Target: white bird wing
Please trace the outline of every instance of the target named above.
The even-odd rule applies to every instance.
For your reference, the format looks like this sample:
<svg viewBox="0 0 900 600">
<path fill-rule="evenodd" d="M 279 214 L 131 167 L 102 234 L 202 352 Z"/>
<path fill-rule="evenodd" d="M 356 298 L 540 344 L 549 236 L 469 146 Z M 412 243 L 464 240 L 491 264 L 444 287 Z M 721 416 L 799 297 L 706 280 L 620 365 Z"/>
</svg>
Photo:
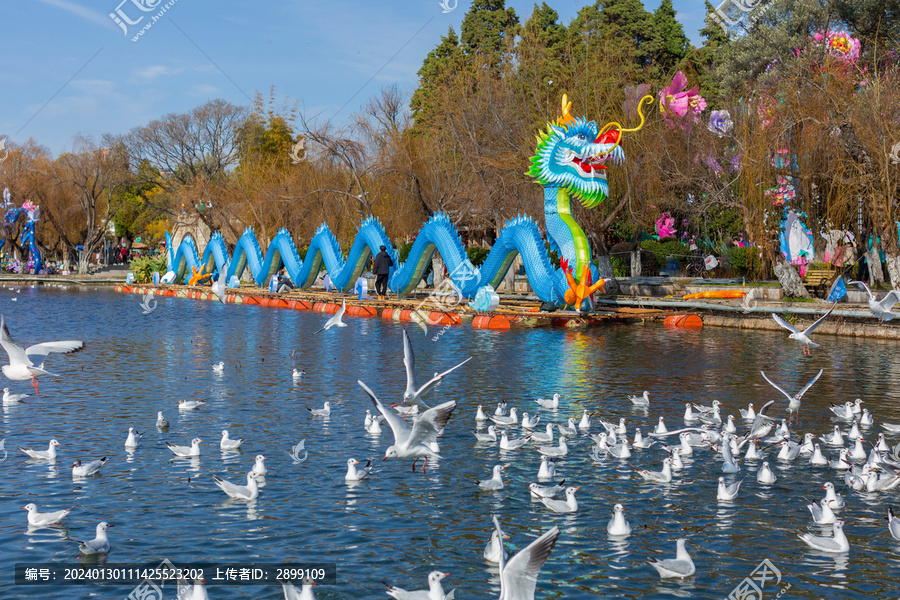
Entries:
<svg viewBox="0 0 900 600">
<path fill-rule="evenodd" d="M 799 330 L 779 316 L 779 315 L 775 313 L 771 313 L 773 318 L 776 322 L 778 324 L 782 327 L 794 333 L 799 333 Z"/>
<path fill-rule="evenodd" d="M 229 496 L 235 496 L 248 497 L 251 495 L 248 487 L 232 483 L 217 476 L 213 476 L 216 484 Z"/>
<path fill-rule="evenodd" d="M 5 318 L 0 315 L 0 344 L 9 356 L 10 365 L 23 364 L 27 366 L 33 365 L 28 358 L 25 350 L 13 340 L 5 323 Z"/>
<path fill-rule="evenodd" d="M 30 361 L 34 364 L 39 366 L 42 365 L 48 354 L 53 353 L 63 353 L 63 354 L 75 352 L 83 349 L 84 345 L 83 341 L 70 340 L 62 341 L 46 342 L 33 345 L 25 349 L 25 353 Z"/>
<path fill-rule="evenodd" d="M 428 445 L 436 441 L 439 432 L 443 430 L 446 426 L 452 413 L 458 404 L 454 401 L 448 401 L 427 410 L 415 419 L 409 436 L 408 443 L 409 446 L 420 444 Z"/>
<path fill-rule="evenodd" d="M 896 290 L 890 290 L 886 295 L 886 296 L 879 301 L 879 305 L 883 311 L 889 312 L 900 300 L 900 291 Z"/>
<path fill-rule="evenodd" d="M 803 332 L 807 336 L 813 332 L 822 324 L 833 311 L 837 305 L 836 301 L 831 308 L 811 325 Z"/>
<path fill-rule="evenodd" d="M 361 380 L 356 381 L 370 397 L 373 403 L 389 425 L 395 438 L 395 445 L 401 445 L 409 439 L 411 432 L 411 428 L 409 424 L 393 411 L 385 408 L 371 389 Z"/>
<path fill-rule="evenodd" d="M 871 299 L 875 296 L 864 282 L 855 280 L 847 283 L 852 284 L 856 284 L 857 288 L 861 291 L 865 291 Z"/>
<path fill-rule="evenodd" d="M 500 567 L 500 585 L 501 589 L 499 600 L 533 600 L 538 576 L 541 569 L 557 541 L 560 534 L 559 528 L 555 526 L 536 539 L 510 559 L 506 561 L 501 558 Z M 499 532 L 499 523 L 497 527 Z"/>
<path fill-rule="evenodd" d="M 300 592 L 291 583 L 282 582 L 284 596 L 285 600 L 300 600 Z"/>
<path fill-rule="evenodd" d="M 889 522 L 889 531 L 894 539 L 900 540 L 900 520 L 896 517 L 892 517 Z"/>
<path fill-rule="evenodd" d="M 345 312 L 346 306 L 346 299 L 342 299 L 342 304 L 340 308 L 336 313 L 333 318 L 335 323 L 341 322 L 341 320 Z"/>
<path fill-rule="evenodd" d="M 824 369 L 820 369 L 817 375 L 808 382 L 795 397 L 798 401 L 806 392 L 819 378 L 823 374 Z"/>
<path fill-rule="evenodd" d="M 782 393 L 789 401 L 793 400 L 793 396 L 789 394 L 782 388 L 773 382 L 767 377 L 763 371 L 760 371 L 761 374 L 766 381 L 776 389 Z M 763 411 L 758 411 L 761 412 Z"/>
<path fill-rule="evenodd" d="M 423 395 L 443 379 L 443 377 L 470 361 L 473 357 L 470 357 L 448 370 L 442 373 L 436 375 L 417 390 L 417 395 L 419 396 Z"/>
<path fill-rule="evenodd" d="M 406 392 L 409 396 L 416 393 L 418 386 L 415 374 L 415 360 L 413 351 L 407 331 L 403 329 L 403 346 L 404 356 L 403 360 L 406 372 L 407 381 Z"/>
</svg>

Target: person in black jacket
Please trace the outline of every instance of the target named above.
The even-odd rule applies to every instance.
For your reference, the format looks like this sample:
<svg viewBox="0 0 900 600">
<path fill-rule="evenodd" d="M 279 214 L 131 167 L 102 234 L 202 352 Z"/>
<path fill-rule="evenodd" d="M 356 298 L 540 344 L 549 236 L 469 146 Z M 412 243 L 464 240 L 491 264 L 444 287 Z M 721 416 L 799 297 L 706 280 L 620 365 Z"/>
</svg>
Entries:
<svg viewBox="0 0 900 600">
<path fill-rule="evenodd" d="M 394 266 L 394 262 L 390 256 L 386 251 L 386 247 L 382 245 L 379 253 L 375 256 L 373 266 L 373 272 L 376 276 L 375 287 L 379 299 L 384 299 L 387 289 L 387 285 L 390 268 Z"/>
</svg>

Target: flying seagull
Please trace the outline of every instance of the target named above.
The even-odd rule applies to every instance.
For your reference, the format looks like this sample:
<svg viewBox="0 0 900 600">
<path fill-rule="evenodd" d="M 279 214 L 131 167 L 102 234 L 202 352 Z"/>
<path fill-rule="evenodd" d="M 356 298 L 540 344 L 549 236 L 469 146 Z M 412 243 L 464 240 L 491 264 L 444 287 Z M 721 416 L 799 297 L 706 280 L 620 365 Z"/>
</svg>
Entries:
<svg viewBox="0 0 900 600">
<path fill-rule="evenodd" d="M 2 372 L 9 379 L 15 381 L 24 381 L 30 379 L 35 389 L 39 394 L 37 377 L 45 375 L 56 376 L 44 370 L 44 361 L 50 353 L 71 353 L 80 350 L 85 346 L 83 342 L 74 340 L 47 342 L 36 344 L 24 349 L 13 340 L 5 323 L 5 319 L 0 315 L 0 344 L 9 356 L 10 365 L 2 365 Z"/>
<path fill-rule="evenodd" d="M 789 416 L 789 423 L 796 411 L 797 415 L 797 419 L 799 423 L 799 412 L 801 404 L 801 398 L 808 390 L 819 378 L 825 369 L 821 369 L 797 394 L 793 395 L 788 394 L 787 392 L 768 378 L 763 371 L 760 371 L 764 379 L 787 398 L 789 402 L 788 408 Z"/>
<path fill-rule="evenodd" d="M 850 284 L 856 284 L 858 288 L 864 291 L 868 294 L 868 304 L 873 316 L 878 317 L 880 323 L 884 321 L 900 317 L 900 313 L 896 313 L 890 312 L 894 305 L 900 302 L 900 291 L 896 290 L 891 290 L 879 301 L 874 294 L 864 282 L 860 281 L 851 281 Z"/>
<path fill-rule="evenodd" d="M 403 403 L 412 406 L 419 406 L 428 407 L 421 400 L 421 396 L 428 392 L 431 388 L 439 383 L 448 374 L 470 361 L 471 357 L 442 373 L 436 374 L 427 382 L 423 385 L 419 387 L 415 373 L 415 360 L 412 346 L 409 337 L 408 333 L 404 328 L 403 333 L 404 365 L 406 370 L 407 384 L 406 389 L 403 395 Z"/>
<path fill-rule="evenodd" d="M 820 346 L 812 342 L 808 336 L 814 332 L 827 318 L 835 308 L 838 302 L 836 302 L 828 311 L 802 332 L 775 313 L 772 314 L 773 319 L 782 327 L 790 331 L 789 339 L 796 340 L 804 345 L 804 354 L 810 354 L 810 348 L 816 348 Z"/>
<path fill-rule="evenodd" d="M 345 312 L 346 306 L 346 300 L 344 299 L 340 308 L 332 317 L 327 320 L 322 329 L 315 332 L 314 335 L 336 326 L 339 327 L 346 327 L 347 325 L 341 321 Z"/>
</svg>

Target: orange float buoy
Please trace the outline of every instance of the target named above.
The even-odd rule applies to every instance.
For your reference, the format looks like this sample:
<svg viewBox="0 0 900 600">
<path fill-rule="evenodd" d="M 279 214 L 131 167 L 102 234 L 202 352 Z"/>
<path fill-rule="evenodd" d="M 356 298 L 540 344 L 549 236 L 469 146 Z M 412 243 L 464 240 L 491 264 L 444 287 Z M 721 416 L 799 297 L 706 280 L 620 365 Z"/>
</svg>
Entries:
<svg viewBox="0 0 900 600">
<path fill-rule="evenodd" d="M 340 308 L 340 305 L 332 303 L 326 303 L 323 312 L 329 314 L 333 314 L 337 313 Z"/>
<path fill-rule="evenodd" d="M 725 299 L 742 298 L 747 295 L 745 291 L 737 290 L 713 290 L 684 295 L 682 298 L 683 300 L 698 299 L 708 299 L 712 298 Z"/>
<path fill-rule="evenodd" d="M 312 305 L 309 301 L 301 300 L 297 300 L 295 306 L 296 310 L 301 310 L 308 311 L 312 310 Z"/>
<path fill-rule="evenodd" d="M 378 314 L 377 310 L 373 307 L 369 306 L 361 306 L 356 308 L 358 308 L 357 315 L 361 317 L 376 317 Z"/>
<path fill-rule="evenodd" d="M 270 300 L 269 306 L 279 308 L 288 308 L 288 301 L 282 298 L 274 298 Z"/>
<path fill-rule="evenodd" d="M 672 315 L 665 318 L 664 325 L 669 327 L 684 328 L 699 329 L 703 327 L 703 323 L 701 318 L 697 315 L 691 314 L 689 315 Z"/>
<path fill-rule="evenodd" d="M 401 321 L 412 321 L 412 310 L 407 309 L 403 309 L 399 311 L 399 315 L 395 315 L 395 319 L 399 319 Z"/>
<path fill-rule="evenodd" d="M 455 313 L 431 312 L 429 316 L 429 323 L 436 325 L 446 326 L 447 325 L 458 325 L 462 323 L 462 319 L 460 315 Z"/>
<path fill-rule="evenodd" d="M 389 308 L 386 308 L 381 311 L 381 316 L 383 319 L 392 320 L 393 318 L 393 309 Z"/>
</svg>

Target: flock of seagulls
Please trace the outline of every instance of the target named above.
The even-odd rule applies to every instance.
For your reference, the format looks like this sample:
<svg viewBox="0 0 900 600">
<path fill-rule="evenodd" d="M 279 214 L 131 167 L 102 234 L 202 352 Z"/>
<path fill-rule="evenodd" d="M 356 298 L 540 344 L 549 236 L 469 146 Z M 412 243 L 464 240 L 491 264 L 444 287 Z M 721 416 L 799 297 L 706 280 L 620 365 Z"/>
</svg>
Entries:
<svg viewBox="0 0 900 600">
<path fill-rule="evenodd" d="M 539 399 L 519 416 L 519 409 L 501 401 L 490 416 L 479 405 L 475 414 L 475 445 L 496 445 L 507 457 L 532 451 L 540 460 L 535 480 L 527 486 L 529 497 L 555 515 L 579 513 L 578 486 L 557 478 L 556 461 L 582 450 L 569 441 L 591 439 L 590 459 L 595 463 L 631 460 L 637 453 L 657 447 L 666 453 L 659 470 L 634 466 L 630 472 L 647 485 L 667 486 L 687 468 L 683 458 L 708 459 L 721 465 L 715 493 L 717 503 L 738 503 L 745 480 L 737 475 L 747 470 L 760 486 L 773 486 L 778 480 L 770 461 L 789 462 L 806 459 L 811 465 L 834 470 L 835 478 L 854 491 L 885 492 L 900 487 L 900 444 L 892 452 L 881 434 L 868 450 L 864 431 L 874 426 L 874 418 L 860 400 L 830 407 L 833 418 L 839 421 L 830 433 L 805 433 L 800 441 L 793 441 L 792 423 L 799 425 L 801 399 L 824 374 L 821 369 L 797 394 L 789 394 L 761 371 L 762 378 L 785 397 L 787 420 L 770 415 L 778 401 L 770 400 L 757 411 L 752 403 L 736 417 L 722 414 L 723 406 L 716 400 L 709 406 L 692 403 L 685 404 L 684 427 L 671 429 L 662 417 L 648 427 L 634 429 L 631 437 L 625 417 L 613 423 L 585 410 L 580 417 L 559 416 L 566 408 L 561 393 Z M 366 410 L 365 431 L 378 436 L 386 423 L 394 440 L 385 450 L 383 459 L 411 459 L 414 473 L 421 458 L 423 474 L 430 460 L 441 458 L 439 442 L 458 406 L 455 400 L 428 406 L 422 397 L 440 385 L 448 375 L 470 362 L 471 357 L 418 385 L 413 348 L 406 330 L 402 333 L 407 384 L 400 403 L 387 407 L 364 381 L 356 381 L 375 409 Z M 540 571 L 560 537 L 560 528 L 552 527 L 510 558 L 497 516 L 481 556 L 499 567 L 501 600 L 533 600 Z M 835 554 L 848 552 L 851 545 L 843 530 L 846 519 L 839 517 L 848 505 L 830 481 L 824 485 L 824 497 L 806 505 L 814 525 L 832 525 L 830 537 L 799 532 L 796 537 L 814 550 Z M 37 392 L 37 377 L 48 375 L 43 363 L 50 353 L 71 353 L 84 347 L 79 341 L 49 342 L 23 349 L 12 341 L 4 320 L 0 320 L 0 343 L 11 358 L 2 373 L 16 382 L 31 379 Z M 234 483 L 213 474 L 214 484 L 231 499 L 255 503 L 268 473 L 264 455 L 258 455 L 244 482 Z M 683 579 L 695 576 L 697 570 L 683 536 L 675 540 L 675 558 L 648 558 L 647 563 L 663 579 Z M 428 589 L 410 591 L 386 583 L 386 594 L 398 600 L 444 600 L 454 598 L 456 590 L 445 593 L 442 582 L 450 574 L 435 570 L 428 575 Z M 606 525 L 607 534 L 621 539 L 632 535 L 637 530 L 626 518 L 626 506 L 616 502 Z M 43 513 L 32 503 L 25 505 L 29 528 L 56 525 L 72 512 L 71 508 Z M 804 354 L 819 346 L 808 337 L 833 311 L 835 306 L 802 332 L 773 313 L 774 320 L 791 332 L 789 337 L 804 344 Z M 98 523 L 94 540 L 77 542 L 83 555 L 107 554 L 110 550 L 107 521 Z M 370 460 L 363 465 L 354 457 L 348 458 L 345 482 L 356 483 L 378 476 Z M 508 465 L 496 464 L 487 478 L 473 482 L 480 492 L 495 493 L 507 488 L 502 476 Z M 105 457 L 83 463 L 76 459 L 72 466 L 73 479 L 96 476 L 109 459 Z M 178 600 L 199 600 L 208 598 L 202 581 L 180 582 Z M 203 439 L 194 437 L 188 445 L 165 444 L 176 458 L 199 458 Z M 60 443 L 52 438 L 46 450 L 19 449 L 33 460 L 56 462 Z M 303 582 L 300 589 L 283 582 L 285 600 L 314 600 L 311 582 Z M 232 439 L 224 429 L 218 446 L 222 452 L 238 452 L 245 439 Z M 633 409 L 647 411 L 651 406 L 650 391 L 626 398 Z M 309 455 L 303 439 L 287 453 L 295 465 L 304 462 Z M 312 418 L 330 419 L 335 404 L 326 400 L 321 408 L 307 408 Z M 130 426 L 124 444 L 130 451 L 140 447 L 143 433 Z M 890 537 L 900 540 L 900 520 L 888 508 L 887 527 Z M 341 326 L 345 304 L 317 333 Z M 204 401 L 180 400 L 178 411 L 194 411 L 203 407 Z M 3 404 L 24 402 L 28 396 L 12 394 L 8 388 L 3 393 Z M 155 424 L 163 432 L 169 425 L 161 410 Z M 900 425 L 882 424 L 888 434 L 900 433 Z M 224 375 L 225 363 L 212 364 L 213 373 Z M 292 380 L 300 380 L 306 372 L 293 368 Z M 829 458 L 822 447 L 839 452 Z M 776 447 L 777 455 L 765 458 Z M 741 420 L 746 431 L 738 433 Z"/>
</svg>

